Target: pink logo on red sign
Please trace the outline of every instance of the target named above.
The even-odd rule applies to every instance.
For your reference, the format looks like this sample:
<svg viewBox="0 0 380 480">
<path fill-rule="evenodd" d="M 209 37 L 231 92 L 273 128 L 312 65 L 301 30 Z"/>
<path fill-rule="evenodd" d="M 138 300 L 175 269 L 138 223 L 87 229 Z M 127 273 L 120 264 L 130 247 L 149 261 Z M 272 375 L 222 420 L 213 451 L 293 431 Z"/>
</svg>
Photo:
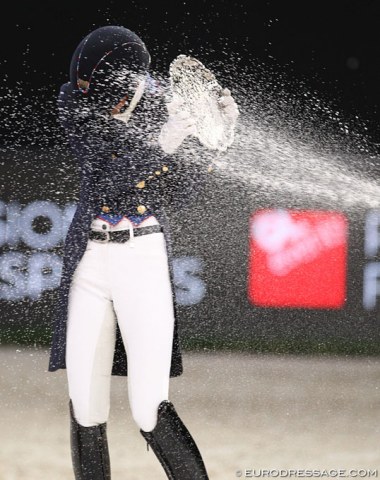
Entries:
<svg viewBox="0 0 380 480">
<path fill-rule="evenodd" d="M 290 308 L 294 307 L 336 309 L 344 307 L 346 295 L 347 241 L 348 226 L 346 216 L 339 212 L 323 211 L 305 211 L 270 209 L 257 211 L 250 218 L 250 245 L 248 287 L 248 298 L 256 306 Z"/>
</svg>

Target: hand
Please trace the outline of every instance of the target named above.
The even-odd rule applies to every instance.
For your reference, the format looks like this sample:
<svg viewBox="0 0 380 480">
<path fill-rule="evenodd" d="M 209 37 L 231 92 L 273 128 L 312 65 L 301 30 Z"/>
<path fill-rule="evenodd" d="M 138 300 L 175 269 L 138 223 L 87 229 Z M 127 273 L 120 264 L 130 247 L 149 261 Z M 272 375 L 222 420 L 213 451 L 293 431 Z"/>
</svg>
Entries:
<svg viewBox="0 0 380 480">
<path fill-rule="evenodd" d="M 188 112 L 186 112 L 183 108 L 184 101 L 177 96 L 175 96 L 172 101 L 167 106 L 167 108 L 169 115 L 168 121 L 162 127 L 158 140 L 159 144 L 166 154 L 172 154 L 179 147 L 186 137 L 196 133 L 195 123 Z"/>
<path fill-rule="evenodd" d="M 239 110 L 235 101 L 231 95 L 230 89 L 226 88 L 222 90 L 220 99 L 218 101 L 219 104 L 222 108 L 222 114 L 229 118 L 232 123 L 235 123 L 237 118 L 239 115 Z"/>
</svg>

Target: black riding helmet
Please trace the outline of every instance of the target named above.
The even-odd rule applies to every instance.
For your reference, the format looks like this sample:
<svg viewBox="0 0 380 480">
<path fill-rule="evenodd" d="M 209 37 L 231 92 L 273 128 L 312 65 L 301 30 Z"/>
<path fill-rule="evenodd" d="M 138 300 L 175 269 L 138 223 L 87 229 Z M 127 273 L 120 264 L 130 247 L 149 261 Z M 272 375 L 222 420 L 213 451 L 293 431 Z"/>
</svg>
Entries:
<svg viewBox="0 0 380 480">
<path fill-rule="evenodd" d="M 109 111 L 126 96 L 128 97 L 126 107 L 133 97 L 139 82 L 147 73 L 150 63 L 150 56 L 144 43 L 135 33 L 121 26 L 105 26 L 97 29 L 90 33 L 80 42 L 73 55 L 70 67 L 70 81 L 75 92 L 83 98 L 86 103 L 102 110 Z"/>
</svg>

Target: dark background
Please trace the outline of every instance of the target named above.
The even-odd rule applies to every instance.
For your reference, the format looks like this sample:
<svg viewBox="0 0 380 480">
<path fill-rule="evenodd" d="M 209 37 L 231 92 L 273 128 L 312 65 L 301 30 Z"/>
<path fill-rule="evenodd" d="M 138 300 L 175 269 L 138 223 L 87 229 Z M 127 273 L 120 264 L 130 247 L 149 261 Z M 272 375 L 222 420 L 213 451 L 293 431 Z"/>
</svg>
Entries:
<svg viewBox="0 0 380 480">
<path fill-rule="evenodd" d="M 2 121 L 1 126 L 2 166 L 1 199 L 7 201 L 24 195 L 27 202 L 44 195 L 62 204 L 76 199 L 75 166 L 69 158 L 70 174 L 60 179 L 51 162 L 61 145 L 56 118 L 55 100 L 61 84 L 67 81 L 71 55 L 80 40 L 92 30 L 102 25 L 115 24 L 126 26 L 142 37 L 152 55 L 152 69 L 166 71 L 172 59 L 181 53 L 192 54 L 207 65 L 223 62 L 229 71 L 235 70 L 234 81 L 239 82 L 238 71 L 263 72 L 272 79 L 278 78 L 277 89 L 291 92 L 296 84 L 316 94 L 343 118 L 355 121 L 375 152 L 380 141 L 378 124 L 380 71 L 379 64 L 380 44 L 379 40 L 380 2 L 365 0 L 337 0 L 332 2 L 230 1 L 142 2 L 107 2 L 107 6 L 94 2 L 69 1 L 58 4 L 51 2 L 12 2 L 8 4 L 0 34 L 4 53 L 1 62 Z M 208 299 L 195 307 L 181 309 L 183 330 L 189 346 L 232 345 L 265 350 L 306 351 L 378 352 L 378 313 L 364 313 L 360 307 L 363 248 L 364 213 L 351 219 L 350 270 L 349 298 L 347 309 L 340 312 L 261 309 L 254 309 L 244 297 L 246 293 L 247 219 L 256 208 L 268 206 L 264 197 L 261 205 L 246 204 L 244 192 L 232 190 L 242 213 L 235 232 L 217 244 L 207 242 L 208 225 L 199 225 L 204 202 L 208 202 L 208 211 L 234 213 L 222 184 L 218 184 L 212 199 L 201 197 L 196 208 L 189 215 L 190 222 L 181 229 L 188 242 L 177 242 L 176 255 L 203 255 L 207 260 Z M 29 304 L 23 302 L 3 309 L 3 324 L 9 326 L 16 319 L 32 322 L 49 318 L 48 309 L 55 292 L 47 292 L 42 301 Z M 67 197 L 54 197 L 54 189 L 41 187 L 30 190 L 30 178 L 38 178 L 39 170 L 57 181 L 67 182 Z M 25 174 L 18 177 L 19 182 L 29 185 L 27 193 L 21 193 L 8 181 L 10 160 L 15 151 Z M 308 208 L 324 208 L 323 204 L 297 204 L 286 198 L 279 198 L 270 206 Z M 224 232 L 224 218 L 216 215 L 212 231 Z M 192 225 L 198 223 L 197 248 L 191 249 Z M 30 146 L 42 149 L 44 155 L 31 154 Z M 180 239 L 181 230 L 174 230 L 174 239 Z M 33 334 L 22 338 L 30 341 Z"/>
</svg>

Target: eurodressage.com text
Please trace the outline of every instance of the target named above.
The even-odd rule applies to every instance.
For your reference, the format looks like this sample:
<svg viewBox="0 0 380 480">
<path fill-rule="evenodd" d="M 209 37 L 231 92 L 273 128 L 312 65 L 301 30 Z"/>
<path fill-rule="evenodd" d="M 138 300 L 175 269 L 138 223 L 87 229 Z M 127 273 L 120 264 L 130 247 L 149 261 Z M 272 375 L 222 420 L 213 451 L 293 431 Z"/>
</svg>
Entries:
<svg viewBox="0 0 380 480">
<path fill-rule="evenodd" d="M 246 469 L 244 470 L 239 470 L 235 473 L 237 477 L 246 478 L 266 477 L 277 478 L 286 478 L 297 477 L 301 478 L 310 477 L 330 477 L 334 478 L 338 477 L 349 478 L 368 478 L 373 477 L 378 478 L 378 469 Z"/>
</svg>

